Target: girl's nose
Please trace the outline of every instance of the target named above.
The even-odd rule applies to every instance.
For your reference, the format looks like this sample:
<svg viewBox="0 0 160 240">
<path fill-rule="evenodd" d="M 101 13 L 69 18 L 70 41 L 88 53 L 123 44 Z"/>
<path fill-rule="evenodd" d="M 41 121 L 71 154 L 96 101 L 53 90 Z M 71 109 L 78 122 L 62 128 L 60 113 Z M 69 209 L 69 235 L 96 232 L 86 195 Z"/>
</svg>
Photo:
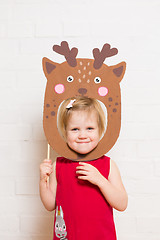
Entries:
<svg viewBox="0 0 160 240">
<path fill-rule="evenodd" d="M 86 136 L 86 132 L 85 131 L 81 131 L 80 130 L 79 135 L 78 137 L 82 139 L 84 139 L 88 136 Z"/>
</svg>

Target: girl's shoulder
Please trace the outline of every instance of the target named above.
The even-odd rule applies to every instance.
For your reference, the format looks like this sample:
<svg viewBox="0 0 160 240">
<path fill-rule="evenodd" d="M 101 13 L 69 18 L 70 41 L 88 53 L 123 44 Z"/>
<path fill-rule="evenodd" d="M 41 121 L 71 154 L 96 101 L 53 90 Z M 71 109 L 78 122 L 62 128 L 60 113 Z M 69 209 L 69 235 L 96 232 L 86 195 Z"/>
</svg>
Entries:
<svg viewBox="0 0 160 240">
<path fill-rule="evenodd" d="M 119 169 L 116 163 L 113 159 L 110 159 L 110 170 L 108 178 L 110 181 L 114 181 L 114 179 L 120 179 L 121 177 Z"/>
</svg>

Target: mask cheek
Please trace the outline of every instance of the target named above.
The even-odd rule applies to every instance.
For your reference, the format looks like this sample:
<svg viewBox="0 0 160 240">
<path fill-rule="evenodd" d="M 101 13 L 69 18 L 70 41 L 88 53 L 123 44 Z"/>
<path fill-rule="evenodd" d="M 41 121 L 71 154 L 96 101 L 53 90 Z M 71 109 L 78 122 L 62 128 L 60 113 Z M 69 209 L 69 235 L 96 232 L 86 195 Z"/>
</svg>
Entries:
<svg viewBox="0 0 160 240">
<path fill-rule="evenodd" d="M 98 94 L 101 96 L 106 96 L 108 93 L 108 89 L 105 87 L 100 87 L 98 90 Z"/>
<path fill-rule="evenodd" d="M 61 94 L 65 91 L 65 88 L 63 84 L 57 84 L 54 89 L 56 93 Z"/>
</svg>

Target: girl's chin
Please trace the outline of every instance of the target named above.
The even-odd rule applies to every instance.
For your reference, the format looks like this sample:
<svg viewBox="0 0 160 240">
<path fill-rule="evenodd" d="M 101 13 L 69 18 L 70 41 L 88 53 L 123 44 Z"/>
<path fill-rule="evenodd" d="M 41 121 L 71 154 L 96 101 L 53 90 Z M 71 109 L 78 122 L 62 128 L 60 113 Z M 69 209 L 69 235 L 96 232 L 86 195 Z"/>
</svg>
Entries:
<svg viewBox="0 0 160 240">
<path fill-rule="evenodd" d="M 89 153 L 96 148 L 97 145 L 91 148 L 83 149 L 71 149 L 73 150 L 79 154 L 83 154 L 84 155 Z"/>
</svg>

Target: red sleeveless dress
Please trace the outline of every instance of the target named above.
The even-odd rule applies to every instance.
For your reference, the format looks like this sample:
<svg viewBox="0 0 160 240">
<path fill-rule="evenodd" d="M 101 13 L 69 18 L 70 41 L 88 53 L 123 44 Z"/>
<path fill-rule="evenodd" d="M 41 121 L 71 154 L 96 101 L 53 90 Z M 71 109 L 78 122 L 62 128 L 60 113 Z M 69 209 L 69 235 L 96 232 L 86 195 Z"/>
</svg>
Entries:
<svg viewBox="0 0 160 240">
<path fill-rule="evenodd" d="M 76 168 L 79 164 L 78 162 L 67 159 L 63 157 L 58 157 L 56 164 L 57 187 L 56 200 L 56 206 L 54 226 L 54 234 L 53 239 L 56 240 L 60 239 L 77 240 L 117 240 L 116 235 L 114 222 L 113 217 L 113 210 L 101 193 L 98 187 L 94 185 L 87 181 L 77 179 Z M 109 172 L 110 168 L 110 158 L 103 156 L 98 159 L 86 162 L 96 167 L 101 173 L 104 176 L 108 179 Z"/>
</svg>

